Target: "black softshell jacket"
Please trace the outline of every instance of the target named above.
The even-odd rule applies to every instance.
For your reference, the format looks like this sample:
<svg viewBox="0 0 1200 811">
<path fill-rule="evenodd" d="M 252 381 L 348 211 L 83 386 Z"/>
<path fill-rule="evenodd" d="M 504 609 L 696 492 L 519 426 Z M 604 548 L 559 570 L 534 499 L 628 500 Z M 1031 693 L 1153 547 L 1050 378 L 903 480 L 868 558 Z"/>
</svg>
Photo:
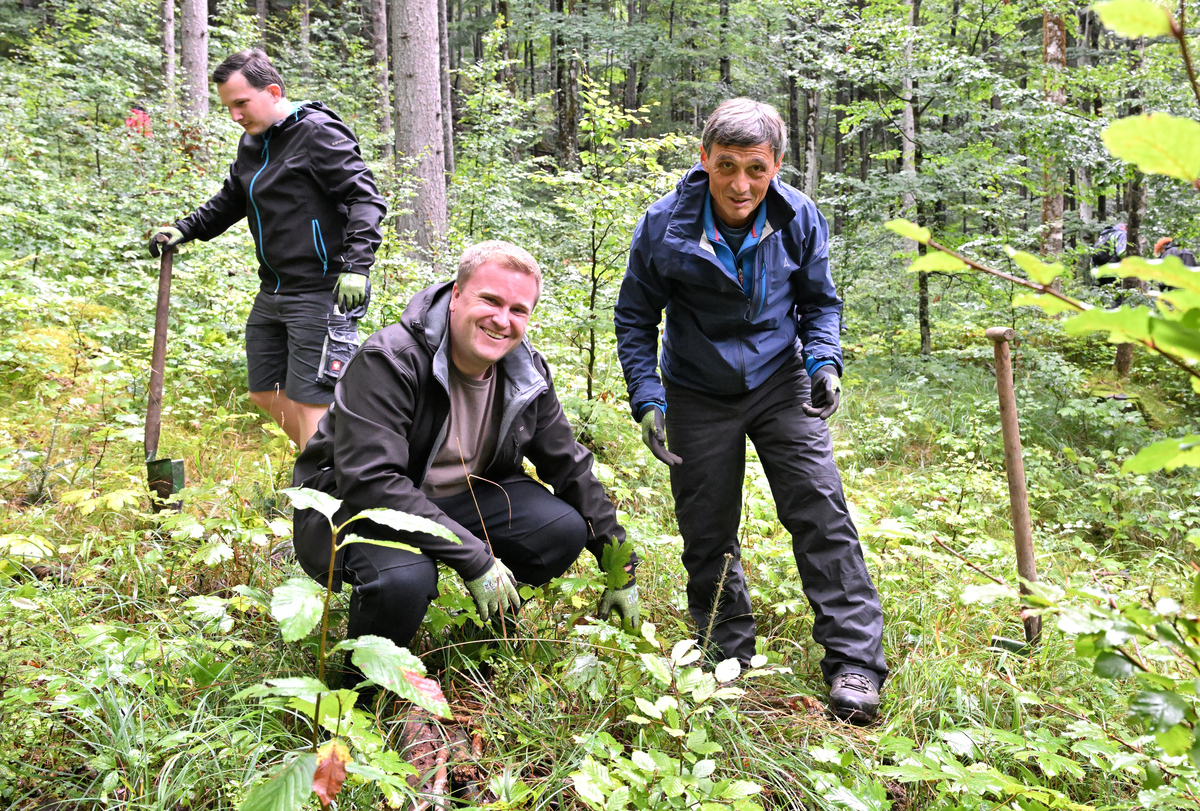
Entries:
<svg viewBox="0 0 1200 811">
<path fill-rule="evenodd" d="M 334 522 L 339 523 L 368 508 L 390 508 L 429 518 L 452 530 L 462 544 L 419 533 L 405 540 L 435 560 L 445 562 L 467 581 L 483 574 L 493 562 L 487 545 L 437 508 L 419 488 L 444 438 L 449 410 L 448 388 L 448 306 L 453 283 L 448 282 L 425 289 L 412 299 L 399 322 L 373 334 L 362 346 L 336 386 L 333 404 L 296 463 L 292 483 L 332 494 L 345 501 Z M 550 370 L 542 357 L 525 341 L 497 364 L 503 407 L 495 455 L 481 475 L 495 482 L 521 472 L 524 457 L 532 462 L 540 479 L 583 516 L 592 531 L 586 546 L 599 560 L 606 544 L 625 540 L 613 506 L 592 472 L 592 454 L 576 441 L 552 385 Z M 325 517 L 313 510 L 296 510 L 293 545 L 306 573 L 324 583 L 328 572 L 331 537 Z M 354 534 L 371 536 L 366 520 L 350 524 Z M 335 581 L 340 582 L 341 561 L 335 570 Z"/>
<path fill-rule="evenodd" d="M 387 210 L 352 131 L 320 102 L 303 102 L 294 111 L 260 135 L 244 134 L 239 143 L 238 153 L 221 190 L 195 212 L 176 224 L 186 239 L 210 240 L 246 217 L 257 249 L 261 291 L 287 294 L 332 291 L 340 273 L 351 272 L 367 275 L 381 240 L 380 224 Z"/>
</svg>

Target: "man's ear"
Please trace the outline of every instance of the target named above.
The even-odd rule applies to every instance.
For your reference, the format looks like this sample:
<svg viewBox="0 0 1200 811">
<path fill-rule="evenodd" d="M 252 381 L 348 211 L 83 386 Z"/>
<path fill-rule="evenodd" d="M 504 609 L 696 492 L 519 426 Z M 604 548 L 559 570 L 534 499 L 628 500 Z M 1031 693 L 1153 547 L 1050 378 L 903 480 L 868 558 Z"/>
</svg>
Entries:
<svg viewBox="0 0 1200 811">
<path fill-rule="evenodd" d="M 452 312 L 454 310 L 456 301 L 460 296 L 460 291 L 456 281 L 452 288 L 452 295 L 449 304 L 449 308 Z"/>
<path fill-rule="evenodd" d="M 284 94 L 282 88 L 277 84 L 272 83 L 267 86 L 266 89 L 272 96 L 275 101 L 278 101 L 282 99 Z"/>
<path fill-rule="evenodd" d="M 703 146 L 701 146 L 700 151 L 700 161 L 702 165 L 705 169 L 707 171 L 708 154 Z"/>
</svg>

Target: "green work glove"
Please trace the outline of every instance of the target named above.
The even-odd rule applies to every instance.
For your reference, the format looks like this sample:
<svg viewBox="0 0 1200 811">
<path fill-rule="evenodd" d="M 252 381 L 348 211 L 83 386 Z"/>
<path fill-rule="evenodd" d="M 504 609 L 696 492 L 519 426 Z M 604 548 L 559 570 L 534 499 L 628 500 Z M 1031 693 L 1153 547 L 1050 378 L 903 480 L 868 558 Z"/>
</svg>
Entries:
<svg viewBox="0 0 1200 811">
<path fill-rule="evenodd" d="M 152 257 L 157 258 L 164 252 L 170 252 L 185 240 L 183 233 L 177 227 L 160 227 L 153 230 L 148 245 L 149 252 Z"/>
<path fill-rule="evenodd" d="M 367 277 L 361 274 L 350 272 L 340 274 L 334 289 L 334 298 L 340 309 L 344 312 L 348 312 L 363 303 L 366 297 Z"/>
<path fill-rule="evenodd" d="M 515 579 L 512 572 L 497 558 L 494 563 L 482 576 L 465 582 L 465 586 L 476 604 L 480 618 L 484 623 L 493 615 L 497 615 L 509 609 L 515 612 L 520 606 L 520 600 Z"/>
<path fill-rule="evenodd" d="M 656 458 L 670 467 L 680 464 L 683 460 L 678 456 L 668 451 L 665 445 L 664 414 L 659 407 L 651 405 L 644 410 L 640 419 L 640 423 L 642 431 L 642 440 Z"/>
<path fill-rule="evenodd" d="M 635 631 L 640 627 L 638 601 L 638 590 L 635 578 L 631 577 L 630 582 L 624 587 L 620 589 L 607 588 L 602 595 L 598 608 L 597 617 L 603 620 L 608 620 L 614 610 L 619 613 L 625 624 Z"/>
<path fill-rule="evenodd" d="M 811 405 L 802 403 L 802 408 L 808 416 L 826 420 L 836 411 L 840 403 L 841 385 L 835 366 L 831 364 L 821 367 L 814 372 L 811 384 Z"/>
</svg>

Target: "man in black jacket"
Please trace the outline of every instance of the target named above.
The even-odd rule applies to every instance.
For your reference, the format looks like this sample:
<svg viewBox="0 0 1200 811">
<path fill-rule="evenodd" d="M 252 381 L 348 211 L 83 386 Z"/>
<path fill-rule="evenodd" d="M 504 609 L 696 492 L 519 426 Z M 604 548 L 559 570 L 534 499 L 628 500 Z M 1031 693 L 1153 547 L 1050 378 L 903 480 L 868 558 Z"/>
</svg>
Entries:
<svg viewBox="0 0 1200 811">
<path fill-rule="evenodd" d="M 230 56 L 212 74 L 222 103 L 245 131 L 222 189 L 195 212 L 171 226 L 153 230 L 149 246 L 152 257 L 192 239 L 211 240 L 246 216 L 256 247 L 261 285 L 245 330 L 251 401 L 268 412 L 302 451 L 333 398 L 333 386 L 358 345 L 356 319 L 364 314 L 369 297 L 368 273 L 381 240 L 380 223 L 387 209 L 350 129 L 320 102 L 293 103 L 286 98 L 283 80 L 262 50 L 246 50 Z"/>
<path fill-rule="evenodd" d="M 347 637 L 372 634 L 409 644 L 437 590 L 439 560 L 460 574 L 483 619 L 519 607 L 517 584 L 541 585 L 566 571 L 585 547 L 601 562 L 607 547 L 620 545 L 626 537 L 614 509 L 593 472 L 591 454 L 576 441 L 553 387 L 549 367 L 525 338 L 525 327 L 540 294 L 541 274 L 534 257 L 511 243 L 492 241 L 475 245 L 461 255 L 456 282 L 433 285 L 414 296 L 399 322 L 383 329 L 366 340 L 335 388 L 334 402 L 295 466 L 293 484 L 331 493 L 345 502 L 333 521 L 338 524 L 367 508 L 389 508 L 428 518 L 453 531 L 460 544 L 422 533 L 400 532 L 363 520 L 351 524 L 356 535 L 415 546 L 421 553 L 370 544 L 348 544 L 335 563 L 335 588 L 345 581 L 353 584 Z M 310 576 L 325 584 L 329 572 L 330 538 L 326 518 L 313 510 L 296 511 L 294 543 L 299 562 Z M 638 627 L 636 554 L 618 562 L 629 574 L 622 587 L 606 589 L 598 611 L 603 618 L 615 609 L 626 623 Z M 554 493 L 522 472 L 522 459 L 528 458 Z"/>
</svg>

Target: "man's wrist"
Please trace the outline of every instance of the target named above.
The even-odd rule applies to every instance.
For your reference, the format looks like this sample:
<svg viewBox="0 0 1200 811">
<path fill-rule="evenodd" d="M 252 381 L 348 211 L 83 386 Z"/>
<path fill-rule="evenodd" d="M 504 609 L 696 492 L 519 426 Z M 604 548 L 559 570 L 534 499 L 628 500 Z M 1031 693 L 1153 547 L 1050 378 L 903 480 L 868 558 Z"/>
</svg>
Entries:
<svg viewBox="0 0 1200 811">
<path fill-rule="evenodd" d="M 635 408 L 636 418 L 639 422 L 643 419 L 650 408 L 658 408 L 665 416 L 666 407 L 666 403 L 659 401 L 646 401 L 638 404 Z"/>
</svg>

